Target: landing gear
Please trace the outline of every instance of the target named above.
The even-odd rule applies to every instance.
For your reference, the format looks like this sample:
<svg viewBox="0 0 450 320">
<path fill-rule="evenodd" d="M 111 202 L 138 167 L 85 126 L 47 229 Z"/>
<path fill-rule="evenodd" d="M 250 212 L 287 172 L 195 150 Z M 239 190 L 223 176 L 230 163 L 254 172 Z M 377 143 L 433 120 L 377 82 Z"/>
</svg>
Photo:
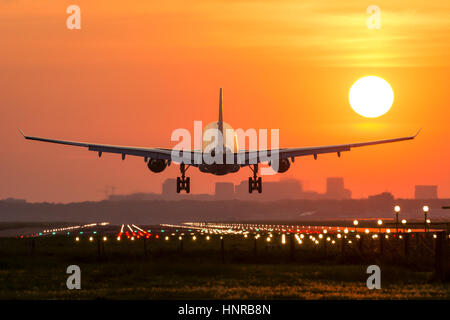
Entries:
<svg viewBox="0 0 450 320">
<path fill-rule="evenodd" d="M 185 174 L 187 170 L 188 170 L 190 166 L 188 166 L 186 167 L 184 163 L 181 163 L 180 165 L 181 177 L 177 177 L 177 193 L 180 193 L 181 190 L 185 190 L 187 192 L 185 193 L 190 193 L 190 177 L 185 177 Z"/>
<path fill-rule="evenodd" d="M 262 192 L 262 179 L 261 177 L 257 177 L 258 169 L 258 165 L 256 164 L 257 165 L 253 165 L 253 169 L 251 166 L 250 168 L 253 172 L 253 177 L 249 177 L 249 193 L 252 193 L 253 190 L 257 190 L 259 194 L 260 193 Z"/>
</svg>

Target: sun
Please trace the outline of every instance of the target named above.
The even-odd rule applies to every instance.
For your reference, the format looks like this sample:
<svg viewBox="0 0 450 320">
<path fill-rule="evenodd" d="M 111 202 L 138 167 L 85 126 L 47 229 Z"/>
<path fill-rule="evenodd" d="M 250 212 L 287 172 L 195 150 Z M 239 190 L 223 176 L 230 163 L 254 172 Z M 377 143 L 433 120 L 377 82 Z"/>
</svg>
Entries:
<svg viewBox="0 0 450 320">
<path fill-rule="evenodd" d="M 394 100 L 394 94 L 392 88 L 386 80 L 376 76 L 367 76 L 357 80 L 350 89 L 349 94 L 349 102 L 354 111 L 360 115 L 369 118 L 375 118 L 383 115 L 388 112 L 392 105 Z"/>
</svg>

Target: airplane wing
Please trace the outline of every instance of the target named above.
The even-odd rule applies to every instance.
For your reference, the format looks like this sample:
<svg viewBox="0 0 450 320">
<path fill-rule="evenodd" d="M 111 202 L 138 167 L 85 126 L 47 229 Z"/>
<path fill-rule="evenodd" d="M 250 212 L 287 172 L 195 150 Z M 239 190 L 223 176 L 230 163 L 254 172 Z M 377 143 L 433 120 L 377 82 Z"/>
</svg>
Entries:
<svg viewBox="0 0 450 320">
<path fill-rule="evenodd" d="M 420 130 L 415 134 L 416 135 L 391 139 L 379 140 L 357 143 L 337 145 L 323 146 L 314 147 L 294 148 L 275 149 L 262 151 L 251 151 L 239 152 L 236 154 L 238 159 L 241 158 L 240 162 L 244 165 L 254 164 L 270 160 L 270 157 L 274 157 L 278 154 L 279 159 L 295 158 L 296 157 L 313 155 L 316 160 L 318 154 L 331 153 L 337 153 L 339 157 L 341 152 L 349 151 L 353 148 L 396 142 L 415 139 L 414 138 L 419 134 Z"/>
<path fill-rule="evenodd" d="M 25 139 L 44 142 L 60 144 L 87 148 L 90 151 L 98 152 L 99 157 L 101 157 L 102 153 L 110 153 L 121 154 L 124 160 L 126 155 L 142 157 L 146 160 L 149 158 L 154 159 L 161 159 L 179 162 L 194 163 L 194 157 L 202 154 L 201 152 L 189 151 L 183 151 L 161 148 L 154 148 L 132 147 L 126 146 L 108 145 L 74 141 L 52 139 L 25 135 L 19 128 L 19 131 Z M 175 157 L 174 155 L 179 155 Z"/>
</svg>

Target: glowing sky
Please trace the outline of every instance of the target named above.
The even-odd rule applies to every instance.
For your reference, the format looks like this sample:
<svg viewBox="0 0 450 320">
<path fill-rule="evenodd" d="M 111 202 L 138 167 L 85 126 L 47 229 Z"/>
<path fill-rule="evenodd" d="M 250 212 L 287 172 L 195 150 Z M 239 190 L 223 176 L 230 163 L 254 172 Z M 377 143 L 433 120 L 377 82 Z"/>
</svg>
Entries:
<svg viewBox="0 0 450 320">
<path fill-rule="evenodd" d="M 0 198 L 14 197 L 37 201 L 73 201 L 102 199 L 105 186 L 115 185 L 118 193 L 140 192 L 160 192 L 162 180 L 179 175 L 176 165 L 158 175 L 149 172 L 142 159 L 129 157 L 123 163 L 118 155 L 105 155 L 99 160 L 96 154 L 82 149 L 25 141 L 16 130 L 17 126 L 32 135 L 112 144 L 172 147 L 171 132 L 177 128 L 193 129 L 193 120 L 202 120 L 206 124 L 217 119 L 218 87 L 224 87 L 224 120 L 237 128 L 280 128 L 280 146 L 296 147 L 354 142 L 413 134 L 421 127 L 422 131 L 416 141 L 361 149 L 346 153 L 339 159 L 334 155 L 325 155 L 314 161 L 311 157 L 299 158 L 286 174 L 263 179 L 276 180 L 283 176 L 301 179 L 307 188 L 323 192 L 326 176 L 345 176 L 346 185 L 356 197 L 387 191 L 401 197 L 412 197 L 414 184 L 438 184 L 440 197 L 450 197 L 449 141 L 450 97 L 448 81 L 450 77 L 450 1 L 376 1 L 381 10 L 381 30 L 369 30 L 366 25 L 368 3 L 353 1 L 155 1 L 75 1 L 81 8 L 82 30 L 66 29 L 66 8 L 74 1 L 32 0 L 0 1 L 0 65 L 0 153 Z M 376 119 L 362 118 L 348 104 L 348 89 L 357 79 L 367 75 L 376 75 L 388 81 L 395 92 L 395 102 L 388 114 Z M 218 178 L 190 170 L 192 193 L 211 192 L 215 181 L 240 181 L 248 178 L 251 170 L 243 169 L 237 174 Z"/>
</svg>

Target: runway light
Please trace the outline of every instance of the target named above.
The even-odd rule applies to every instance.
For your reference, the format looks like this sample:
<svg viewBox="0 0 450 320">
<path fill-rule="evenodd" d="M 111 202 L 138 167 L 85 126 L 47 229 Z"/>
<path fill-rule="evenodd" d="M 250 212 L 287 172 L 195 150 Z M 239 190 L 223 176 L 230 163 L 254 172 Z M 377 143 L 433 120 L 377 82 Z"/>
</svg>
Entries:
<svg viewBox="0 0 450 320">
<path fill-rule="evenodd" d="M 369 234 L 370 230 L 369 232 L 369 229 L 365 229 L 365 233 L 368 234 Z"/>
<path fill-rule="evenodd" d="M 329 237 L 327 237 L 326 240 L 329 241 L 332 239 Z"/>
<path fill-rule="evenodd" d="M 331 243 L 334 244 L 335 244 L 335 240 L 332 240 Z"/>
<path fill-rule="evenodd" d="M 266 241 L 269 242 L 271 241 L 271 238 L 269 237 L 267 237 Z"/>
<path fill-rule="evenodd" d="M 117 237 L 117 241 L 120 241 L 121 239 L 121 237 Z"/>
<path fill-rule="evenodd" d="M 337 237 L 340 238 L 341 238 L 341 234 L 338 234 Z"/>
<path fill-rule="evenodd" d="M 387 233 L 389 234 L 391 231 L 390 229 L 387 229 L 386 232 Z"/>
<path fill-rule="evenodd" d="M 347 242 L 350 244 L 353 242 L 350 240 Z"/>
<path fill-rule="evenodd" d="M 74 239 L 78 242 L 80 240 L 79 237 L 77 237 Z"/>
<path fill-rule="evenodd" d="M 323 235 L 321 234 L 319 234 L 319 238 L 322 239 L 323 237 Z"/>
<path fill-rule="evenodd" d="M 105 237 L 107 236 L 103 237 L 103 241 L 107 241 L 107 237 Z"/>
<path fill-rule="evenodd" d="M 346 234 L 348 234 L 348 229 L 346 227 L 344 230 L 345 235 Z"/>
<path fill-rule="evenodd" d="M 426 221 L 427 224 L 430 224 L 431 222 L 430 218 L 429 220 L 428 218 Z"/>
<path fill-rule="evenodd" d="M 402 224 L 406 224 L 407 222 L 404 218 L 401 222 Z"/>
<path fill-rule="evenodd" d="M 380 218 L 377 222 L 377 223 L 380 227 L 383 223 L 383 222 Z"/>
<path fill-rule="evenodd" d="M 178 239 L 181 240 L 182 240 L 182 237 L 180 235 Z"/>
<path fill-rule="evenodd" d="M 433 238 L 435 238 L 436 240 L 437 236 L 436 234 L 435 234 L 433 234 Z"/>
<path fill-rule="evenodd" d="M 359 220 L 354 220 L 353 223 L 354 226 L 357 226 L 359 222 L 357 221 Z"/>
<path fill-rule="evenodd" d="M 134 236 L 132 236 L 131 239 L 133 242 L 135 240 Z"/>
<path fill-rule="evenodd" d="M 284 233 L 282 236 L 282 244 L 286 244 L 286 238 Z"/>
<path fill-rule="evenodd" d="M 169 239 L 168 235 L 167 237 L 166 235 L 165 240 L 168 241 Z"/>
<path fill-rule="evenodd" d="M 93 241 L 93 237 L 91 237 L 93 236 L 89 237 L 89 241 L 93 242 L 91 241 Z"/>
<path fill-rule="evenodd" d="M 327 230 L 325 228 L 323 231 L 324 234 L 327 234 Z"/>
<path fill-rule="evenodd" d="M 196 236 L 193 236 L 192 239 L 193 240 L 195 241 L 196 240 Z"/>
<path fill-rule="evenodd" d="M 358 234 L 357 233 L 356 238 L 360 239 L 360 235 Z"/>
</svg>

